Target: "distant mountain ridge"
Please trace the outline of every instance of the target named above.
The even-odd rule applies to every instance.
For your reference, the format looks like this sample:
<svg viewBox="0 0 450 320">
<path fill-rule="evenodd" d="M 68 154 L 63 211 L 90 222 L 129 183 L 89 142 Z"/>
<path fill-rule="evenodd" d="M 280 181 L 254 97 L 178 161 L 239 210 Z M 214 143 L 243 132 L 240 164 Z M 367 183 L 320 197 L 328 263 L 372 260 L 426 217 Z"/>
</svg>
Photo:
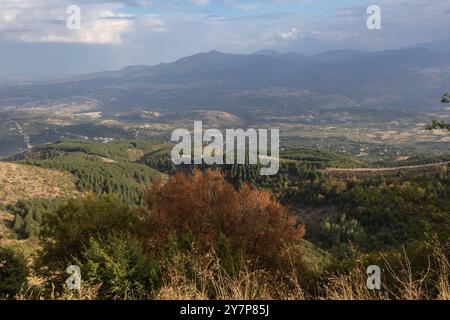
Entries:
<svg viewBox="0 0 450 320">
<path fill-rule="evenodd" d="M 102 107 L 123 109 L 136 108 L 158 108 L 162 109 L 179 108 L 191 109 L 195 108 L 228 110 L 236 108 L 286 106 L 293 108 L 314 108 L 320 106 L 338 106 L 343 103 L 352 105 L 367 106 L 379 105 L 405 108 L 410 107 L 424 108 L 436 105 L 440 95 L 450 88 L 450 55 L 445 53 L 446 42 L 393 50 L 374 52 L 364 52 L 352 50 L 334 50 L 311 56 L 293 52 L 279 53 L 273 50 L 264 50 L 249 54 L 230 54 L 214 51 L 187 56 L 171 63 L 165 63 L 152 66 L 130 66 L 116 71 L 100 72 L 47 83 L 0 88 L 0 106 L 25 104 L 31 102 L 86 97 L 97 100 Z"/>
</svg>

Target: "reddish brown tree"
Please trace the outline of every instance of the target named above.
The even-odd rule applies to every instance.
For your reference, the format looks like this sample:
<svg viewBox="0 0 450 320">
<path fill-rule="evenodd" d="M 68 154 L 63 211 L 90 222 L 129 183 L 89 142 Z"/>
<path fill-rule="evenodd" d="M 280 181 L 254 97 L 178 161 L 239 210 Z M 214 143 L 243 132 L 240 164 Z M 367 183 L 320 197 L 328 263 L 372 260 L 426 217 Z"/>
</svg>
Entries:
<svg viewBox="0 0 450 320">
<path fill-rule="evenodd" d="M 151 252 L 157 252 L 167 245 L 169 235 L 175 235 L 180 238 L 187 234 L 193 235 L 198 249 L 204 252 L 214 247 L 221 233 L 227 236 L 231 244 L 233 251 L 241 253 L 245 256 L 273 266 L 286 260 L 288 251 L 294 254 L 289 256 L 299 257 L 299 245 L 304 233 L 304 226 L 297 224 L 295 217 L 291 216 L 285 208 L 271 196 L 269 192 L 245 186 L 240 191 L 236 191 L 225 179 L 221 172 L 209 170 L 205 172 L 196 170 L 191 174 L 179 173 L 169 179 L 166 184 L 155 184 L 148 191 L 146 195 L 147 208 L 151 214 L 144 228 L 148 241 L 148 247 Z"/>
</svg>

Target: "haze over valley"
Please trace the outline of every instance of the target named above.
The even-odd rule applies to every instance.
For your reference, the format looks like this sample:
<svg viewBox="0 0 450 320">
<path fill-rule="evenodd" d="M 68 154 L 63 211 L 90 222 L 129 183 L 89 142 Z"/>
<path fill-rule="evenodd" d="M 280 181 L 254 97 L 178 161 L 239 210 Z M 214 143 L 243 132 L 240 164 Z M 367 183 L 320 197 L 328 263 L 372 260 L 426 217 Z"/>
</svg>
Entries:
<svg viewBox="0 0 450 320">
<path fill-rule="evenodd" d="M 331 148 L 374 162 L 406 160 L 418 154 L 427 154 L 431 149 L 439 155 L 445 154 L 449 138 L 437 131 L 431 133 L 423 129 L 433 119 L 447 120 L 450 115 L 450 111 L 440 105 L 439 97 L 450 85 L 450 49 L 446 41 L 420 44 L 403 49 L 369 52 L 350 50 L 336 50 L 308 56 L 297 52 L 279 53 L 274 50 L 262 50 L 249 55 L 225 53 L 214 51 L 192 55 L 173 62 L 147 66 L 131 66 L 115 71 L 108 71 L 56 80 L 0 86 L 0 110 L 3 120 L 0 130 L 2 137 L 0 152 L 5 156 L 27 149 L 31 146 L 67 138 L 115 139 L 126 138 L 167 137 L 173 129 L 197 120 L 204 120 L 207 126 L 232 127 L 251 127 L 270 126 L 280 127 L 283 140 L 287 145 Z"/>
</svg>

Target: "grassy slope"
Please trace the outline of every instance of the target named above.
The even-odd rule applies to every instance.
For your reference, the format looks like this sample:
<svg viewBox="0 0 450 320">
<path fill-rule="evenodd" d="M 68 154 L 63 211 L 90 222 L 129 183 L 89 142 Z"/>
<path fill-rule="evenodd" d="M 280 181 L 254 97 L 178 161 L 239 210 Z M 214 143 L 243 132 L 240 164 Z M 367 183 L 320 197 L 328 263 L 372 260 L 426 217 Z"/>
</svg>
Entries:
<svg viewBox="0 0 450 320">
<path fill-rule="evenodd" d="M 14 204 L 20 199 L 43 198 L 69 197 L 79 195 L 75 186 L 76 178 L 70 174 L 51 169 L 40 168 L 26 165 L 0 162 L 0 246 L 11 246 L 20 247 L 22 251 L 29 251 L 36 247 L 35 242 L 16 240 L 10 227 L 15 217 L 9 212 L 3 209 L 7 205 Z"/>
<path fill-rule="evenodd" d="M 3 205 L 13 204 L 20 199 L 43 198 L 69 197 L 78 194 L 75 186 L 76 178 L 70 174 L 51 169 L 40 168 L 26 165 L 0 162 L 0 204 Z"/>
</svg>

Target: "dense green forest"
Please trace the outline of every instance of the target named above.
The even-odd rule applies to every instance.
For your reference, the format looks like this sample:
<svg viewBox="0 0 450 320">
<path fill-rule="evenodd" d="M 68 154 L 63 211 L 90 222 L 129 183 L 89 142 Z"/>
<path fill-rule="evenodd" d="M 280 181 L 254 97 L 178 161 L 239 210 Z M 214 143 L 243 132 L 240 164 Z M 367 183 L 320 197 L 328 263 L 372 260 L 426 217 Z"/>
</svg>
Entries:
<svg viewBox="0 0 450 320">
<path fill-rule="evenodd" d="M 7 207 L 8 210 L 15 215 L 13 225 L 13 229 L 19 238 L 25 239 L 38 236 L 41 229 L 42 220 L 45 215 L 56 212 L 58 209 L 67 199 L 32 199 L 30 200 L 20 200 L 14 205 Z"/>
<path fill-rule="evenodd" d="M 160 177 L 159 173 L 155 170 L 141 164 L 126 162 L 109 162 L 102 159 L 79 152 L 62 155 L 56 154 L 42 160 L 27 159 L 23 162 L 29 165 L 33 165 L 67 171 L 78 177 L 77 186 L 80 191 L 91 191 L 97 194 L 106 194 L 113 193 L 118 195 L 124 201 L 138 205 L 142 203 L 142 197 L 145 186 L 155 179 Z"/>
<path fill-rule="evenodd" d="M 122 140 L 104 143 L 88 141 L 70 140 L 65 140 L 46 146 L 45 148 L 46 152 L 59 151 L 70 153 L 75 152 L 81 152 L 90 155 L 95 155 L 117 161 L 137 161 L 144 155 L 156 150 L 160 150 L 165 144 L 159 141 L 133 140 L 130 141 L 126 140 Z"/>
<path fill-rule="evenodd" d="M 77 187 L 82 192 L 90 191 L 99 195 L 104 194 L 116 194 L 121 200 L 134 205 L 141 205 L 143 200 L 143 192 L 146 186 L 156 179 L 162 178 L 160 173 L 156 170 L 138 162 L 143 155 L 161 147 L 162 143 L 155 141 L 121 141 L 108 143 L 68 140 L 45 146 L 30 153 L 22 154 L 19 161 L 27 164 L 70 172 L 78 178 Z"/>
</svg>

